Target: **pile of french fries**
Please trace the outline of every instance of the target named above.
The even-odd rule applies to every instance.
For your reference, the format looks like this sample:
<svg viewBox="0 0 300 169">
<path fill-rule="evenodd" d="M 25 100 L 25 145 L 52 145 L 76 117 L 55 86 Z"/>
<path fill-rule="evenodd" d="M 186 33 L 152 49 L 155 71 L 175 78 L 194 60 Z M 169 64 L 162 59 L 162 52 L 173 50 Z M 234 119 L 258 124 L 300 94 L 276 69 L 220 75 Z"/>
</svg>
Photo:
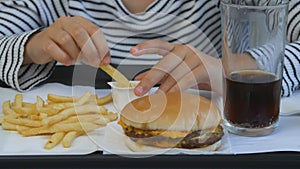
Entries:
<svg viewBox="0 0 300 169">
<path fill-rule="evenodd" d="M 105 126 L 110 122 L 114 121 L 118 118 L 118 114 L 114 112 L 109 112 L 104 105 L 112 101 L 112 97 L 111 94 L 100 98 L 97 95 L 87 92 L 80 97 L 64 96 L 52 94 L 47 94 L 47 100 L 43 100 L 41 97 L 37 96 L 35 103 L 23 102 L 23 94 L 16 94 L 12 104 L 10 100 L 5 101 L 2 106 L 3 116 L 0 117 L 0 124 L 4 130 L 16 131 L 21 135 L 25 137 L 43 135 L 49 135 L 49 138 L 45 144 L 43 149 L 51 149 L 60 143 L 61 143 L 64 148 L 69 148 L 74 140 L 78 137 L 98 128 Z"/>
</svg>

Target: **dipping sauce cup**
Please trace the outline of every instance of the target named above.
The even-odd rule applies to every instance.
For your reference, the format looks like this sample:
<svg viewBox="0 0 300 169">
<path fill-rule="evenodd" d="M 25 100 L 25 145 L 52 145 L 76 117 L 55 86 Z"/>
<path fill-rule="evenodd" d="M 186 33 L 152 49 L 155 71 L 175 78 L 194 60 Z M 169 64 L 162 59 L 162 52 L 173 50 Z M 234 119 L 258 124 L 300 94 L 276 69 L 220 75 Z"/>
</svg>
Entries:
<svg viewBox="0 0 300 169">
<path fill-rule="evenodd" d="M 118 112 L 120 112 L 126 104 L 135 99 L 139 97 L 134 94 L 134 88 L 138 85 L 140 81 L 130 81 L 131 86 L 129 88 L 125 87 L 121 87 L 117 85 L 117 82 L 108 82 L 108 83 L 111 87 L 112 91 L 112 95 L 113 101 L 114 106 Z"/>
</svg>

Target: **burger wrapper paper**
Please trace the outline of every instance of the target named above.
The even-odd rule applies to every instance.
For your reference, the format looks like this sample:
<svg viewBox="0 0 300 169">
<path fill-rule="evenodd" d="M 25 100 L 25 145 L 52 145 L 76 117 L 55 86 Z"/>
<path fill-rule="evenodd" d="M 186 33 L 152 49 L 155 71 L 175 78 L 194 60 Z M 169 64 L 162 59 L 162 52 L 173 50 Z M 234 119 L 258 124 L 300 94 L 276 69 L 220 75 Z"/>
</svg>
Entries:
<svg viewBox="0 0 300 169">
<path fill-rule="evenodd" d="M 285 97 L 281 99 L 281 108 L 279 120 L 279 126 L 274 132 L 269 135 L 260 137 L 250 137 L 240 136 L 229 133 L 225 130 L 224 131 L 225 134 L 222 140 L 220 149 L 216 151 L 211 152 L 195 150 L 174 148 L 168 149 L 158 149 L 153 151 L 147 152 L 137 152 L 133 151 L 126 146 L 126 138 L 123 133 L 121 127 L 116 123 L 112 123 L 107 126 L 105 135 L 100 145 L 101 149 L 103 149 L 103 154 L 116 154 L 124 156 L 140 155 L 138 157 L 153 155 L 166 154 L 186 154 L 195 155 L 224 154 L 250 154 L 259 153 L 274 152 L 287 151 L 300 152 L 300 143 L 299 141 L 300 137 L 299 133 L 300 129 L 300 90 L 293 93 L 293 96 L 289 97 Z M 211 99 L 218 107 L 222 106 L 221 98 L 213 96 Z M 204 92 L 199 92 L 203 96 L 209 96 L 209 94 Z M 195 93 L 192 89 L 190 92 Z"/>
<path fill-rule="evenodd" d="M 103 154 L 113 154 L 132 157 L 132 155 L 140 155 L 138 157 L 142 157 L 154 155 L 166 154 L 173 155 L 179 154 L 202 155 L 225 154 L 251 154 L 260 153 L 288 151 L 296 152 L 300 152 L 300 143 L 299 141 L 300 137 L 299 133 L 300 129 L 300 115 L 294 115 L 292 116 L 281 116 L 279 120 L 279 126 L 274 132 L 269 135 L 260 137 L 250 137 L 240 136 L 229 133 L 225 131 L 225 134 L 222 140 L 222 144 L 219 150 L 212 152 L 208 152 L 195 150 L 181 149 L 173 148 L 175 149 L 163 149 L 147 152 L 135 152 L 131 150 L 127 147 L 125 142 L 126 140 L 121 128 L 122 127 L 115 123 L 112 123 L 108 125 L 105 131 L 105 136 L 98 145 L 103 149 Z"/>
<path fill-rule="evenodd" d="M 148 151 L 141 151 L 137 152 L 130 149 L 126 144 L 126 136 L 124 135 L 122 127 L 116 123 L 110 123 L 106 128 L 105 139 L 100 141 L 99 144 L 103 150 L 104 154 L 108 154 L 129 155 L 152 155 L 167 154 L 171 155 L 172 154 L 176 155 L 177 154 L 192 154 L 196 155 L 201 154 L 232 154 L 231 148 L 227 131 L 224 129 L 224 135 L 221 141 L 221 146 L 218 150 L 214 151 L 208 151 L 196 149 L 171 148 L 154 148 L 154 150 Z M 190 89 L 185 92 L 187 92 L 200 95 L 209 99 L 218 107 L 221 108 L 222 102 L 221 96 L 211 92 L 195 90 L 194 89 Z M 149 93 L 155 92 L 156 88 L 153 88 Z"/>
<path fill-rule="evenodd" d="M 103 150 L 104 155 L 105 154 L 109 154 L 122 155 L 124 156 L 129 155 L 127 156 L 136 155 L 146 155 L 144 156 L 153 155 L 159 155 L 164 154 L 168 155 L 187 154 L 191 155 L 208 154 L 232 154 L 231 147 L 227 131 L 225 131 L 225 135 L 223 137 L 221 141 L 221 146 L 218 150 L 214 151 L 205 151 L 189 149 L 175 148 L 157 148 L 150 151 L 139 151 L 139 152 L 131 150 L 126 144 L 126 137 L 123 133 L 123 130 L 121 126 L 116 123 L 112 123 L 107 126 L 105 135 L 104 140 L 102 140 L 99 144 Z"/>
</svg>

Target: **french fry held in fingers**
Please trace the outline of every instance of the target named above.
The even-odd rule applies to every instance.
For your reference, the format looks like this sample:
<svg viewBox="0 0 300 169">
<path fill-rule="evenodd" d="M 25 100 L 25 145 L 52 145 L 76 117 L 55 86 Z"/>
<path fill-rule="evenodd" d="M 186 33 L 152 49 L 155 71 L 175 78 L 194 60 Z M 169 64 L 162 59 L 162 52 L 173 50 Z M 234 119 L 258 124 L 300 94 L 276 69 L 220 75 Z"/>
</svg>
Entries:
<svg viewBox="0 0 300 169">
<path fill-rule="evenodd" d="M 110 76 L 117 82 L 120 87 L 130 87 L 131 85 L 130 86 L 130 81 L 119 71 L 112 66 L 108 64 L 109 65 L 100 65 L 99 67 Z"/>
<path fill-rule="evenodd" d="M 29 137 L 42 135 L 49 136 L 49 138 L 42 148 L 49 150 L 55 147 L 61 143 L 64 148 L 69 148 L 77 137 L 84 135 L 91 131 L 104 126 L 108 123 L 114 121 L 118 118 L 118 114 L 113 112 L 109 112 L 104 105 L 112 101 L 111 94 L 101 97 L 91 93 L 91 92 L 87 92 L 80 97 L 66 96 L 62 96 L 49 93 L 45 101 L 38 95 L 35 103 L 28 103 L 23 101 L 23 94 L 17 94 L 12 102 L 9 100 L 3 102 L 2 107 L 3 116 L 0 116 L 0 124 L 2 129 L 16 132 L 25 137 Z"/>
</svg>

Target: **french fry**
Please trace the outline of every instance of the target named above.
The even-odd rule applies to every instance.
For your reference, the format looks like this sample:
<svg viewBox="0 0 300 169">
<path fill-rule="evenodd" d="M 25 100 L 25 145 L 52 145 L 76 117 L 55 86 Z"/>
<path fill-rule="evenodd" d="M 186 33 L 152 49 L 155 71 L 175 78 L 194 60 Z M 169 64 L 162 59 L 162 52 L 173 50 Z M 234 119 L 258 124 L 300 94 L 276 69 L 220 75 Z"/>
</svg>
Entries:
<svg viewBox="0 0 300 169">
<path fill-rule="evenodd" d="M 51 126 L 52 130 L 57 131 L 63 131 L 67 132 L 71 131 L 86 132 L 84 133 L 91 131 L 100 127 L 102 126 L 89 122 L 82 122 L 80 123 L 75 123 L 61 124 L 57 124 L 52 127 Z"/>
<path fill-rule="evenodd" d="M 68 124 L 60 123 L 56 124 L 50 127 L 45 127 L 31 128 L 27 130 L 20 131 L 20 134 L 24 136 L 30 136 L 48 134 L 52 134 L 56 132 L 66 132 L 73 131 L 84 132 L 88 132 L 97 128 L 101 127 L 100 125 L 89 122 L 84 122 L 80 123 L 66 123 Z"/>
<path fill-rule="evenodd" d="M 29 136 L 33 136 L 41 134 L 49 134 L 53 134 L 53 132 L 47 132 L 47 133 L 44 131 L 48 128 L 41 127 L 37 127 L 39 128 L 29 128 L 25 130 L 17 130 L 21 135 L 25 137 Z"/>
<path fill-rule="evenodd" d="M 56 132 L 58 133 L 54 133 L 46 143 L 44 146 L 45 149 L 51 149 L 57 145 L 62 140 L 65 135 L 65 132 Z"/>
<path fill-rule="evenodd" d="M 54 112 L 59 112 L 59 110 L 66 109 L 67 108 L 74 107 L 74 103 L 70 102 L 66 103 L 59 103 L 46 106 L 45 108 L 48 108 L 58 110 L 56 111 Z"/>
<path fill-rule="evenodd" d="M 4 102 L 2 106 L 2 110 L 4 115 L 13 114 L 15 114 L 15 112 L 11 109 L 10 100 L 8 100 Z"/>
<path fill-rule="evenodd" d="M 35 107 L 37 107 L 34 104 L 23 102 L 23 95 L 21 94 L 16 94 L 15 99 L 14 97 L 14 102 L 12 104 L 11 109 L 15 112 L 19 114 L 26 115 L 32 114 L 36 114 L 38 113 Z"/>
<path fill-rule="evenodd" d="M 100 65 L 99 67 L 105 72 L 109 75 L 115 80 L 116 80 L 120 87 L 129 87 L 131 86 L 129 80 L 120 72 L 112 66 L 108 64 L 109 65 Z"/>
<path fill-rule="evenodd" d="M 38 96 L 37 95 L 36 108 L 39 113 L 43 113 L 48 115 L 51 116 L 56 114 L 62 109 L 69 108 L 67 107 L 72 107 L 74 104 L 72 102 L 64 103 L 60 102 L 56 104 L 50 105 L 45 106 L 45 104 L 42 98 Z M 57 96 L 58 97 L 56 94 L 55 97 Z M 49 95 L 48 96 L 49 98 Z M 51 96 L 50 97 L 51 99 Z"/>
<path fill-rule="evenodd" d="M 37 96 L 36 102 L 35 106 L 36 104 L 36 109 L 39 111 L 43 106 L 44 108 L 44 101 L 41 97 Z"/>
<path fill-rule="evenodd" d="M 75 140 L 75 138 L 83 134 L 83 132 L 73 131 L 71 131 L 67 133 L 62 140 L 62 144 L 64 148 L 69 148 L 74 140 Z"/>
<path fill-rule="evenodd" d="M 47 118 L 48 116 L 48 114 L 44 113 L 40 113 L 39 116 L 40 114 L 40 118 L 41 120 Z"/>
<path fill-rule="evenodd" d="M 106 125 L 109 121 L 109 119 L 103 116 L 102 117 L 97 119 L 97 120 L 94 121 L 94 124 L 102 125 Z"/>
<path fill-rule="evenodd" d="M 44 107 L 43 107 L 38 110 L 37 110 L 39 114 L 47 114 L 47 116 L 52 116 L 58 114 L 61 110 L 62 109 L 58 109 L 50 106 L 46 106 Z"/>
<path fill-rule="evenodd" d="M 95 121 L 99 118 L 100 118 L 101 115 L 99 114 L 88 114 L 84 115 L 72 116 L 71 117 L 61 122 L 64 123 L 68 123 L 83 122 L 91 122 Z"/>
<path fill-rule="evenodd" d="M 16 131 L 20 131 L 29 129 L 31 127 L 22 126 L 7 122 L 8 121 L 3 120 L 2 124 L 2 128 L 6 130 Z"/>
<path fill-rule="evenodd" d="M 13 111 L 14 111 L 18 114 L 26 115 L 37 114 L 38 114 L 38 112 L 35 108 L 25 107 L 12 107 Z"/>
<path fill-rule="evenodd" d="M 52 101 L 47 99 L 46 102 L 48 105 L 51 105 L 56 103 Z"/>
<path fill-rule="evenodd" d="M 99 106 L 107 104 L 111 102 L 112 102 L 113 98 L 112 97 L 112 93 L 109 93 L 109 94 L 103 97 L 98 98 L 97 96 L 97 103 Z"/>
<path fill-rule="evenodd" d="M 41 118 L 40 114 L 31 114 L 33 115 L 29 115 L 28 114 L 27 119 L 32 120 L 38 121 L 42 119 L 42 116 Z"/>
<path fill-rule="evenodd" d="M 43 125 L 46 126 L 52 125 L 58 122 L 66 119 L 71 116 L 73 116 L 77 114 L 79 115 L 86 114 L 94 112 L 108 111 L 102 106 L 88 105 L 81 105 L 83 106 L 78 106 L 69 108 L 64 110 L 58 114 L 42 120 Z"/>
<path fill-rule="evenodd" d="M 16 131 L 20 132 L 21 131 L 29 129 L 31 127 L 24 126 L 16 125 Z"/>
<path fill-rule="evenodd" d="M 46 106 L 52 109 L 60 110 L 76 106 L 81 105 L 82 105 L 88 102 L 92 96 L 92 93 L 88 92 L 85 93 L 85 94 L 77 99 L 76 100 L 75 102 L 59 102 L 55 104 L 50 104 L 52 105 Z M 52 113 L 51 113 L 52 115 L 54 114 Z"/>
<path fill-rule="evenodd" d="M 92 93 L 90 92 L 86 92 L 85 94 L 77 99 L 75 103 L 75 106 L 80 105 L 82 105 L 88 102 L 90 99 L 92 95 Z"/>
<path fill-rule="evenodd" d="M 17 130 L 17 126 L 18 125 L 14 124 L 8 122 L 4 119 L 2 122 L 2 124 L 1 124 L 3 129 L 8 130 Z"/>
<path fill-rule="evenodd" d="M 12 106 L 18 108 L 22 107 L 23 97 L 23 95 L 21 94 L 16 94 L 14 101 L 12 104 Z"/>
<path fill-rule="evenodd" d="M 3 118 L 4 120 L 9 119 L 15 119 L 21 117 L 23 117 L 19 114 L 15 114 L 17 113 L 13 114 L 9 114 L 5 116 L 3 116 Z"/>
<path fill-rule="evenodd" d="M 48 94 L 47 96 L 47 100 L 48 100 L 55 103 L 59 103 L 72 102 L 77 98 L 68 96 L 63 96 L 52 94 Z"/>
<path fill-rule="evenodd" d="M 92 121 L 96 124 L 103 125 L 105 125 L 111 121 L 113 121 L 117 119 L 118 115 L 112 114 L 106 114 L 108 115 L 103 115 L 99 116 L 96 120 Z"/>
<path fill-rule="evenodd" d="M 113 121 L 117 120 L 118 116 L 118 114 L 117 113 L 109 112 L 105 115 L 103 116 L 108 116 L 109 121 Z"/>
<path fill-rule="evenodd" d="M 23 102 L 22 104 L 22 108 L 23 107 L 34 109 L 36 108 L 36 104 L 32 103 Z"/>
<path fill-rule="evenodd" d="M 6 121 L 10 123 L 22 126 L 34 127 L 38 127 L 42 126 L 42 125 L 41 121 L 34 120 L 22 118 L 5 118 L 5 122 Z"/>
</svg>

